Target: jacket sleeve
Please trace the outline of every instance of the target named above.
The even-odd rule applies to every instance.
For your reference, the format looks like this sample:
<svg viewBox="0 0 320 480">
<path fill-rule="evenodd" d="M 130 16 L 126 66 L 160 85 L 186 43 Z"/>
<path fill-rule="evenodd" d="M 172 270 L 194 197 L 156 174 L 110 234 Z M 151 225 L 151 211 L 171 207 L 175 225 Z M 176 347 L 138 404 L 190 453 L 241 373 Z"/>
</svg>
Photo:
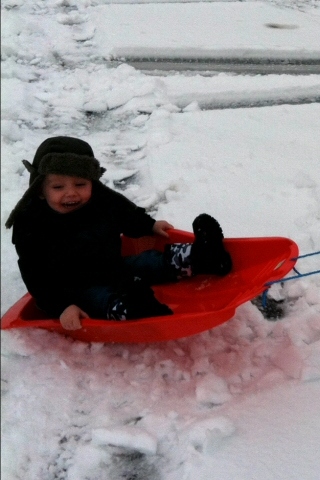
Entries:
<svg viewBox="0 0 320 480">
<path fill-rule="evenodd" d="M 151 216 L 146 213 L 145 209 L 136 205 L 121 194 L 110 189 L 107 189 L 109 198 L 108 197 L 107 202 L 112 204 L 114 209 L 113 214 L 116 217 L 120 227 L 121 232 L 127 236 L 135 238 L 147 235 L 153 235 L 152 229 L 155 221 Z"/>
<path fill-rule="evenodd" d="M 124 212 L 123 219 L 123 227 L 122 231 L 126 236 L 136 238 L 147 235 L 152 235 L 153 233 L 152 229 L 155 222 L 145 211 L 145 209 L 140 207 L 134 206 L 135 207 L 132 212 Z"/>
<path fill-rule="evenodd" d="M 62 281 L 63 275 L 61 271 L 61 278 L 57 278 L 56 268 L 52 268 L 52 264 L 55 260 L 50 254 L 50 248 L 46 245 L 42 243 L 43 239 L 30 229 L 19 223 L 15 222 L 13 229 L 13 242 L 19 257 L 18 263 L 22 278 L 29 292 L 35 299 L 37 306 L 48 314 L 53 317 L 59 317 L 65 308 L 73 303 L 72 292 L 66 287 L 66 283 Z"/>
</svg>

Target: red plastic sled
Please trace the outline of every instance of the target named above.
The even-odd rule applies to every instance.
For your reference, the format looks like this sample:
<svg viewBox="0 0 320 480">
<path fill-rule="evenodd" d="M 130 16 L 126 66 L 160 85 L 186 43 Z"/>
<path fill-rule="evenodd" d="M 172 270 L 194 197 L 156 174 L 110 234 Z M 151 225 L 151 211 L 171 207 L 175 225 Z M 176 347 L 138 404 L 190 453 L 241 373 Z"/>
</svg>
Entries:
<svg viewBox="0 0 320 480">
<path fill-rule="evenodd" d="M 266 283 L 281 279 L 294 267 L 298 254 L 298 247 L 291 239 L 280 237 L 268 237 L 264 238 L 245 238 L 225 239 L 225 244 L 233 259 L 233 271 L 223 278 L 207 275 L 200 275 L 175 283 L 153 286 L 158 301 L 168 304 L 174 312 L 172 316 L 153 317 L 128 321 L 115 321 L 99 319 L 83 319 L 83 328 L 75 331 L 67 331 L 62 328 L 58 320 L 48 318 L 36 306 L 30 294 L 25 295 L 2 317 L 1 329 L 20 328 L 41 328 L 65 334 L 75 339 L 90 342 L 112 342 L 131 343 L 164 341 L 193 335 L 212 328 L 232 318 L 238 306 L 262 293 L 266 288 Z M 176 230 L 169 230 L 170 238 L 154 237 L 143 237 L 139 239 L 123 238 L 123 255 L 135 254 L 145 250 L 154 248 L 162 251 L 166 243 L 193 242 L 194 238 L 192 233 Z"/>
</svg>

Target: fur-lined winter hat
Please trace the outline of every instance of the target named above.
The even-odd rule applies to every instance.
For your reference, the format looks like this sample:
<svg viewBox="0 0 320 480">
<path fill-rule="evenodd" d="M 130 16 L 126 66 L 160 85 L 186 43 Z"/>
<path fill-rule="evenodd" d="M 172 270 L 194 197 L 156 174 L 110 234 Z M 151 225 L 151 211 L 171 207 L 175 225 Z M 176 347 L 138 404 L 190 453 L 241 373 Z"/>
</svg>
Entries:
<svg viewBox="0 0 320 480">
<path fill-rule="evenodd" d="M 105 168 L 101 167 L 97 159 L 95 159 L 93 151 L 90 145 L 84 141 L 76 138 L 61 136 L 46 139 L 38 148 L 35 154 L 32 165 L 27 160 L 23 160 L 23 163 L 29 172 L 30 176 L 29 187 L 21 199 L 11 213 L 5 225 L 9 229 L 13 224 L 16 216 L 33 197 L 39 194 L 40 188 L 44 179 L 47 174 L 65 175 L 84 178 L 98 181 L 106 170 Z"/>
</svg>

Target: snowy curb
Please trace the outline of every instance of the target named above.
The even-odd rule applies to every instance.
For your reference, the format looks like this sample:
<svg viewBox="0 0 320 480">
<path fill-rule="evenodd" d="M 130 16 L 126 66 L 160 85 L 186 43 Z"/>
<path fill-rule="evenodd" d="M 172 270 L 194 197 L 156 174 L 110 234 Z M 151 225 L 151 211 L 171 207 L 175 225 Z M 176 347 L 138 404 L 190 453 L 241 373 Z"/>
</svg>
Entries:
<svg viewBox="0 0 320 480">
<path fill-rule="evenodd" d="M 205 64 L 208 63 L 239 63 L 244 64 L 251 63 L 259 65 L 264 64 L 268 65 L 273 64 L 292 64 L 320 64 L 320 54 L 319 50 L 310 50 L 306 51 L 303 49 L 299 50 L 283 49 L 257 49 L 250 47 L 245 48 L 213 49 L 191 49 L 175 48 L 170 50 L 170 47 L 163 48 L 125 47 L 115 47 L 110 55 L 110 60 L 118 61 L 123 60 L 130 62 L 144 62 L 148 61 L 159 62 L 180 62 Z"/>
</svg>

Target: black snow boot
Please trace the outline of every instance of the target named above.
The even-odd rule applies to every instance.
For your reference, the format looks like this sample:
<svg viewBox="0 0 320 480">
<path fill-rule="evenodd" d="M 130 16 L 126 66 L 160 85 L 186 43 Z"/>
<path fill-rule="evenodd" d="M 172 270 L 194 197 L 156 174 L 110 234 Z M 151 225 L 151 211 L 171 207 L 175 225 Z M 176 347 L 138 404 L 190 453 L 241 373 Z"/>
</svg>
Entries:
<svg viewBox="0 0 320 480">
<path fill-rule="evenodd" d="M 126 308 L 126 319 L 134 319 L 158 316 L 172 315 L 173 311 L 166 305 L 161 303 L 155 298 L 153 290 L 138 277 L 135 277 L 131 284 L 132 285 L 127 285 L 126 290 L 122 298 L 124 304 Z"/>
<path fill-rule="evenodd" d="M 232 262 L 230 254 L 225 250 L 223 242 L 224 237 L 222 229 L 217 220 L 207 214 L 200 214 L 194 221 L 192 225 L 195 236 L 195 240 L 192 246 L 191 253 L 191 262 L 193 274 L 213 274 L 223 276 L 229 273 L 232 268 Z"/>
</svg>

